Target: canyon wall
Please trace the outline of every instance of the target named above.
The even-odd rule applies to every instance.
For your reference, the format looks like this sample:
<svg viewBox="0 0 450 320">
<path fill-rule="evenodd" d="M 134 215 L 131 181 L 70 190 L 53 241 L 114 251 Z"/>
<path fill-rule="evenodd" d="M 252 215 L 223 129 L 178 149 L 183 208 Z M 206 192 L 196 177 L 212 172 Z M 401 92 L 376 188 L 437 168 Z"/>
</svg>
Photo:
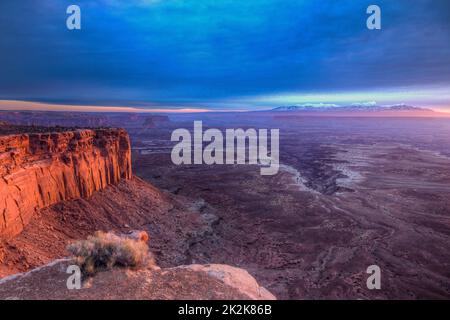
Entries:
<svg viewBox="0 0 450 320">
<path fill-rule="evenodd" d="M 89 197 L 96 191 L 102 189 L 111 184 L 116 184 L 122 179 L 128 179 L 132 178 L 131 163 L 131 150 L 129 137 L 126 131 L 122 129 L 97 129 L 93 130 L 79 130 L 50 133 L 35 133 L 0 136 L 0 239 L 13 237 L 21 232 L 37 210 L 62 201 L 84 197 Z"/>
</svg>

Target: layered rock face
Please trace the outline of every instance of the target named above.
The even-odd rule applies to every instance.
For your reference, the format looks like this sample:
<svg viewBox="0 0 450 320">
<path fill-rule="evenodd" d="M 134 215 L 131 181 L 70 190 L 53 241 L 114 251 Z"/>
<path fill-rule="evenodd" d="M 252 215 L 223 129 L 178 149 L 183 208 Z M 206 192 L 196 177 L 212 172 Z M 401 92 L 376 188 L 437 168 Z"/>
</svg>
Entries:
<svg viewBox="0 0 450 320">
<path fill-rule="evenodd" d="M 90 197 L 94 192 L 102 189 L 111 184 L 116 184 L 123 179 L 128 179 L 132 178 L 131 161 L 131 150 L 129 137 L 126 131 L 122 129 L 97 129 L 95 130 L 80 130 L 51 133 L 37 133 L 0 136 L 0 238 L 10 238 L 20 233 L 37 210 L 65 200 Z"/>
</svg>

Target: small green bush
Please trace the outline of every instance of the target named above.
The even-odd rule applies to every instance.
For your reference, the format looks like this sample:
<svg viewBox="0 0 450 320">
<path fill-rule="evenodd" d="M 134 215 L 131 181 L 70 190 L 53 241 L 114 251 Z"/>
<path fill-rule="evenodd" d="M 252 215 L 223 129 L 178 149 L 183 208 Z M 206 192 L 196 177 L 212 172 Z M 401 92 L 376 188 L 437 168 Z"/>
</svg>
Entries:
<svg viewBox="0 0 450 320">
<path fill-rule="evenodd" d="M 85 240 L 75 242 L 69 245 L 66 249 L 74 256 L 75 262 L 81 269 L 84 275 L 90 276 L 95 274 L 99 271 L 109 270 L 114 267 L 126 267 L 137 268 L 153 263 L 152 258 L 147 245 L 144 241 L 135 240 L 128 238 L 118 236 L 110 232 L 106 233 L 98 231 L 94 236 L 90 236 Z"/>
</svg>

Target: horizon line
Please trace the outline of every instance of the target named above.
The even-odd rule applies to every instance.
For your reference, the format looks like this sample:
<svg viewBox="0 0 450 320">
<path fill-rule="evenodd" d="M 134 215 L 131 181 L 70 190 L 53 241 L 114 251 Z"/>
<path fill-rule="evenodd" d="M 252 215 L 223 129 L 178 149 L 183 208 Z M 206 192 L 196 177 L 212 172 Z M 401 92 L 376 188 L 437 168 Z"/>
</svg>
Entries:
<svg viewBox="0 0 450 320">
<path fill-rule="evenodd" d="M 216 112 L 220 113 L 235 112 L 247 112 L 272 111 L 275 107 L 252 109 L 215 109 L 207 108 L 189 107 L 179 108 L 163 106 L 150 109 L 150 108 L 127 106 L 90 105 L 67 104 L 55 103 L 49 103 L 33 101 L 19 100 L 4 100 L 0 99 L 0 111 L 31 111 L 54 112 L 69 112 L 114 113 L 212 113 Z M 426 109 L 436 113 L 437 116 L 442 115 L 450 115 L 450 110 L 438 108 L 428 107 Z M 345 106 L 346 105 L 341 105 L 336 108 Z M 315 109 L 321 107 L 313 107 Z"/>
</svg>

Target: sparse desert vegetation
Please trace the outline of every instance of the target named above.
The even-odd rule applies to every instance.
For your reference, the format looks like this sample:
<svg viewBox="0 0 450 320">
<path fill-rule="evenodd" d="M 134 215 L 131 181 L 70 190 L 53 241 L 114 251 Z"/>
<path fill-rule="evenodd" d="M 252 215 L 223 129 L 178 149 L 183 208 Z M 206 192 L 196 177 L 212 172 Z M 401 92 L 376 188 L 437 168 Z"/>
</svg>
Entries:
<svg viewBox="0 0 450 320">
<path fill-rule="evenodd" d="M 75 242 L 69 245 L 67 249 L 74 257 L 75 263 L 79 265 L 84 275 L 89 276 L 93 275 L 100 271 L 110 270 L 114 267 L 127 267 L 134 268 L 145 267 L 150 265 L 154 265 L 154 261 L 148 247 L 147 243 L 139 238 L 135 239 L 123 236 L 119 236 L 111 232 L 106 233 L 98 231 L 92 236 L 90 236 L 85 240 Z"/>
</svg>

